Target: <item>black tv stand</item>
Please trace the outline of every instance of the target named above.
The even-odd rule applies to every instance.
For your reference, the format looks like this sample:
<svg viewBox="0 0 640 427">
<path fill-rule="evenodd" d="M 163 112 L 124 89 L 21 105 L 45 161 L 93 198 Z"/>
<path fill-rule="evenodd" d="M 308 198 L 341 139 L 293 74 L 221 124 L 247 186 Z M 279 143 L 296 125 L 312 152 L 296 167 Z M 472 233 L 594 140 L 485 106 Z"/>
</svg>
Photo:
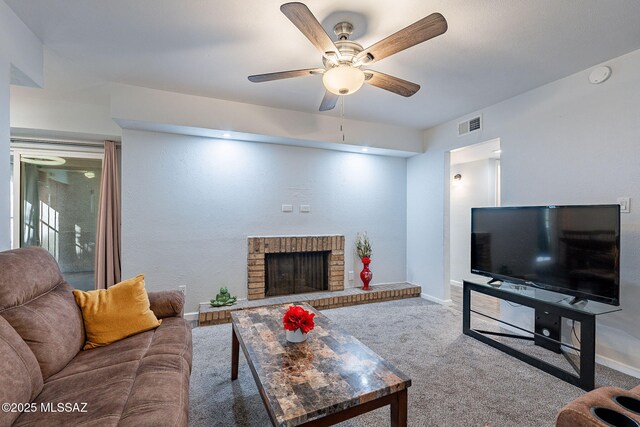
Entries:
<svg viewBox="0 0 640 427">
<path fill-rule="evenodd" d="M 502 285 L 503 281 L 499 279 L 492 278 L 492 279 L 487 282 L 487 284 L 495 287 L 499 287 Z"/>
<path fill-rule="evenodd" d="M 535 308 L 535 312 L 534 331 L 535 329 L 534 344 L 545 348 L 558 354 L 562 354 L 561 343 L 561 317 L 556 311 L 543 308 Z"/>
<path fill-rule="evenodd" d="M 583 306 L 587 304 L 588 300 L 583 298 L 575 297 L 569 301 L 570 306 L 571 305 L 581 305 Z"/>
<path fill-rule="evenodd" d="M 520 285 L 515 285 L 505 282 L 498 288 L 488 284 L 481 284 L 463 281 L 463 334 L 470 336 L 561 379 L 586 390 L 592 390 L 595 385 L 595 341 L 596 315 L 619 311 L 619 307 L 612 306 L 591 301 L 588 305 L 569 304 L 565 295 Z M 472 293 L 480 293 L 527 307 L 533 308 L 535 313 L 534 330 L 531 331 L 472 308 L 471 303 Z M 558 354 L 563 354 L 575 372 L 565 370 L 557 365 L 533 356 L 493 338 L 492 336 L 512 338 L 532 341 L 537 345 Z M 471 328 L 471 313 L 497 322 L 527 335 L 519 335 L 514 333 L 490 331 Z M 580 332 L 579 347 L 561 341 L 563 317 L 580 323 Z M 574 357 L 567 352 L 579 353 L 579 365 L 573 361 Z"/>
</svg>

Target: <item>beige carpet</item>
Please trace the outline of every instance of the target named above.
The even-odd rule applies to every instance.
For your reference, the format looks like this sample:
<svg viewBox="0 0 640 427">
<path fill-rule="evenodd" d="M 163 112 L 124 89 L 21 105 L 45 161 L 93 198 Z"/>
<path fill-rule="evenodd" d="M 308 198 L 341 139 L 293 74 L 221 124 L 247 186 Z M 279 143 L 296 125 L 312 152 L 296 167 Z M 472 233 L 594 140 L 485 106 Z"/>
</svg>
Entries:
<svg viewBox="0 0 640 427">
<path fill-rule="evenodd" d="M 545 373 L 461 333 L 462 319 L 460 312 L 417 298 L 405 300 L 363 305 L 324 311 L 323 313 L 338 322 L 352 334 L 380 355 L 390 361 L 412 378 L 413 384 L 409 391 L 409 426 L 536 426 L 553 426 L 557 412 L 564 404 L 583 394 L 582 390 Z M 230 382 L 230 355 L 231 329 L 229 324 L 193 329 L 194 355 L 190 395 L 190 426 L 269 426 L 270 422 L 246 362 L 241 354 L 238 381 Z M 598 365 L 596 375 L 596 385 L 614 385 L 628 388 L 640 384 L 640 380 Z M 341 424 L 345 426 L 389 426 L 389 408 L 382 408 Z"/>
</svg>

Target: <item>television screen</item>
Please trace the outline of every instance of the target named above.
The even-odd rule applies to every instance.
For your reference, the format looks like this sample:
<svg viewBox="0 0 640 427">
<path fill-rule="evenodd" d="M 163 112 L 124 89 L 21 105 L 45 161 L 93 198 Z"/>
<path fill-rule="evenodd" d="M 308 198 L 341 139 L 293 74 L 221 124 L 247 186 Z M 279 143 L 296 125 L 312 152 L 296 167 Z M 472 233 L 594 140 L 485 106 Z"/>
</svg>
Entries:
<svg viewBox="0 0 640 427">
<path fill-rule="evenodd" d="M 592 205 L 588 206 L 550 206 L 526 207 L 473 208 L 471 231 L 471 272 L 507 282 L 528 284 L 581 298 L 619 305 L 619 278 L 620 216 L 619 205 Z"/>
</svg>

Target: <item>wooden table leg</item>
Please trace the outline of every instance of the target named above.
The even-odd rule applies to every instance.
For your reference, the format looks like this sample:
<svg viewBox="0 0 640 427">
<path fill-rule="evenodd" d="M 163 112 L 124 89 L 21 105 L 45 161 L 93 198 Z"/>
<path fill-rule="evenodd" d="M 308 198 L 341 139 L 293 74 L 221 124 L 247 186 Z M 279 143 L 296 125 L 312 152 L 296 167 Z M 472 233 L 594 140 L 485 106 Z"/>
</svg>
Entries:
<svg viewBox="0 0 640 427">
<path fill-rule="evenodd" d="M 407 427 L 407 388 L 395 393 L 395 398 L 392 402 L 390 406 L 391 420 L 391 427 Z"/>
<path fill-rule="evenodd" d="M 239 342 L 235 330 L 232 325 L 232 344 L 231 365 L 232 363 L 231 370 L 231 379 L 236 380 L 238 376 L 239 352 Z"/>
</svg>

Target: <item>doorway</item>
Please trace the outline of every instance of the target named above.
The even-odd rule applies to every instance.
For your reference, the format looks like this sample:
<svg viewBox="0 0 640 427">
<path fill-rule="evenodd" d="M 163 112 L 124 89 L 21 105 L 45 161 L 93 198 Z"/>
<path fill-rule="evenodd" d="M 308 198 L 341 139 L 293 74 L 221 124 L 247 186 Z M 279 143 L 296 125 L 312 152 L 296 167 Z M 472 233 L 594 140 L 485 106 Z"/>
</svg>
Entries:
<svg viewBox="0 0 640 427">
<path fill-rule="evenodd" d="M 12 248 L 35 246 L 43 247 L 56 259 L 67 282 L 76 289 L 87 290 L 94 289 L 95 250 L 98 202 L 102 169 L 102 153 L 94 152 L 65 151 L 58 149 L 46 150 L 12 148 L 12 162 L 13 168 L 11 201 L 12 201 Z"/>
<path fill-rule="evenodd" d="M 455 305 L 461 304 L 462 284 L 463 280 L 487 281 L 482 277 L 470 273 L 471 207 L 485 207 L 500 206 L 500 164 L 501 150 L 499 138 L 465 147 L 450 151 L 449 184 L 449 270 L 451 298 Z M 498 308 L 492 306 L 492 311 Z"/>
</svg>

